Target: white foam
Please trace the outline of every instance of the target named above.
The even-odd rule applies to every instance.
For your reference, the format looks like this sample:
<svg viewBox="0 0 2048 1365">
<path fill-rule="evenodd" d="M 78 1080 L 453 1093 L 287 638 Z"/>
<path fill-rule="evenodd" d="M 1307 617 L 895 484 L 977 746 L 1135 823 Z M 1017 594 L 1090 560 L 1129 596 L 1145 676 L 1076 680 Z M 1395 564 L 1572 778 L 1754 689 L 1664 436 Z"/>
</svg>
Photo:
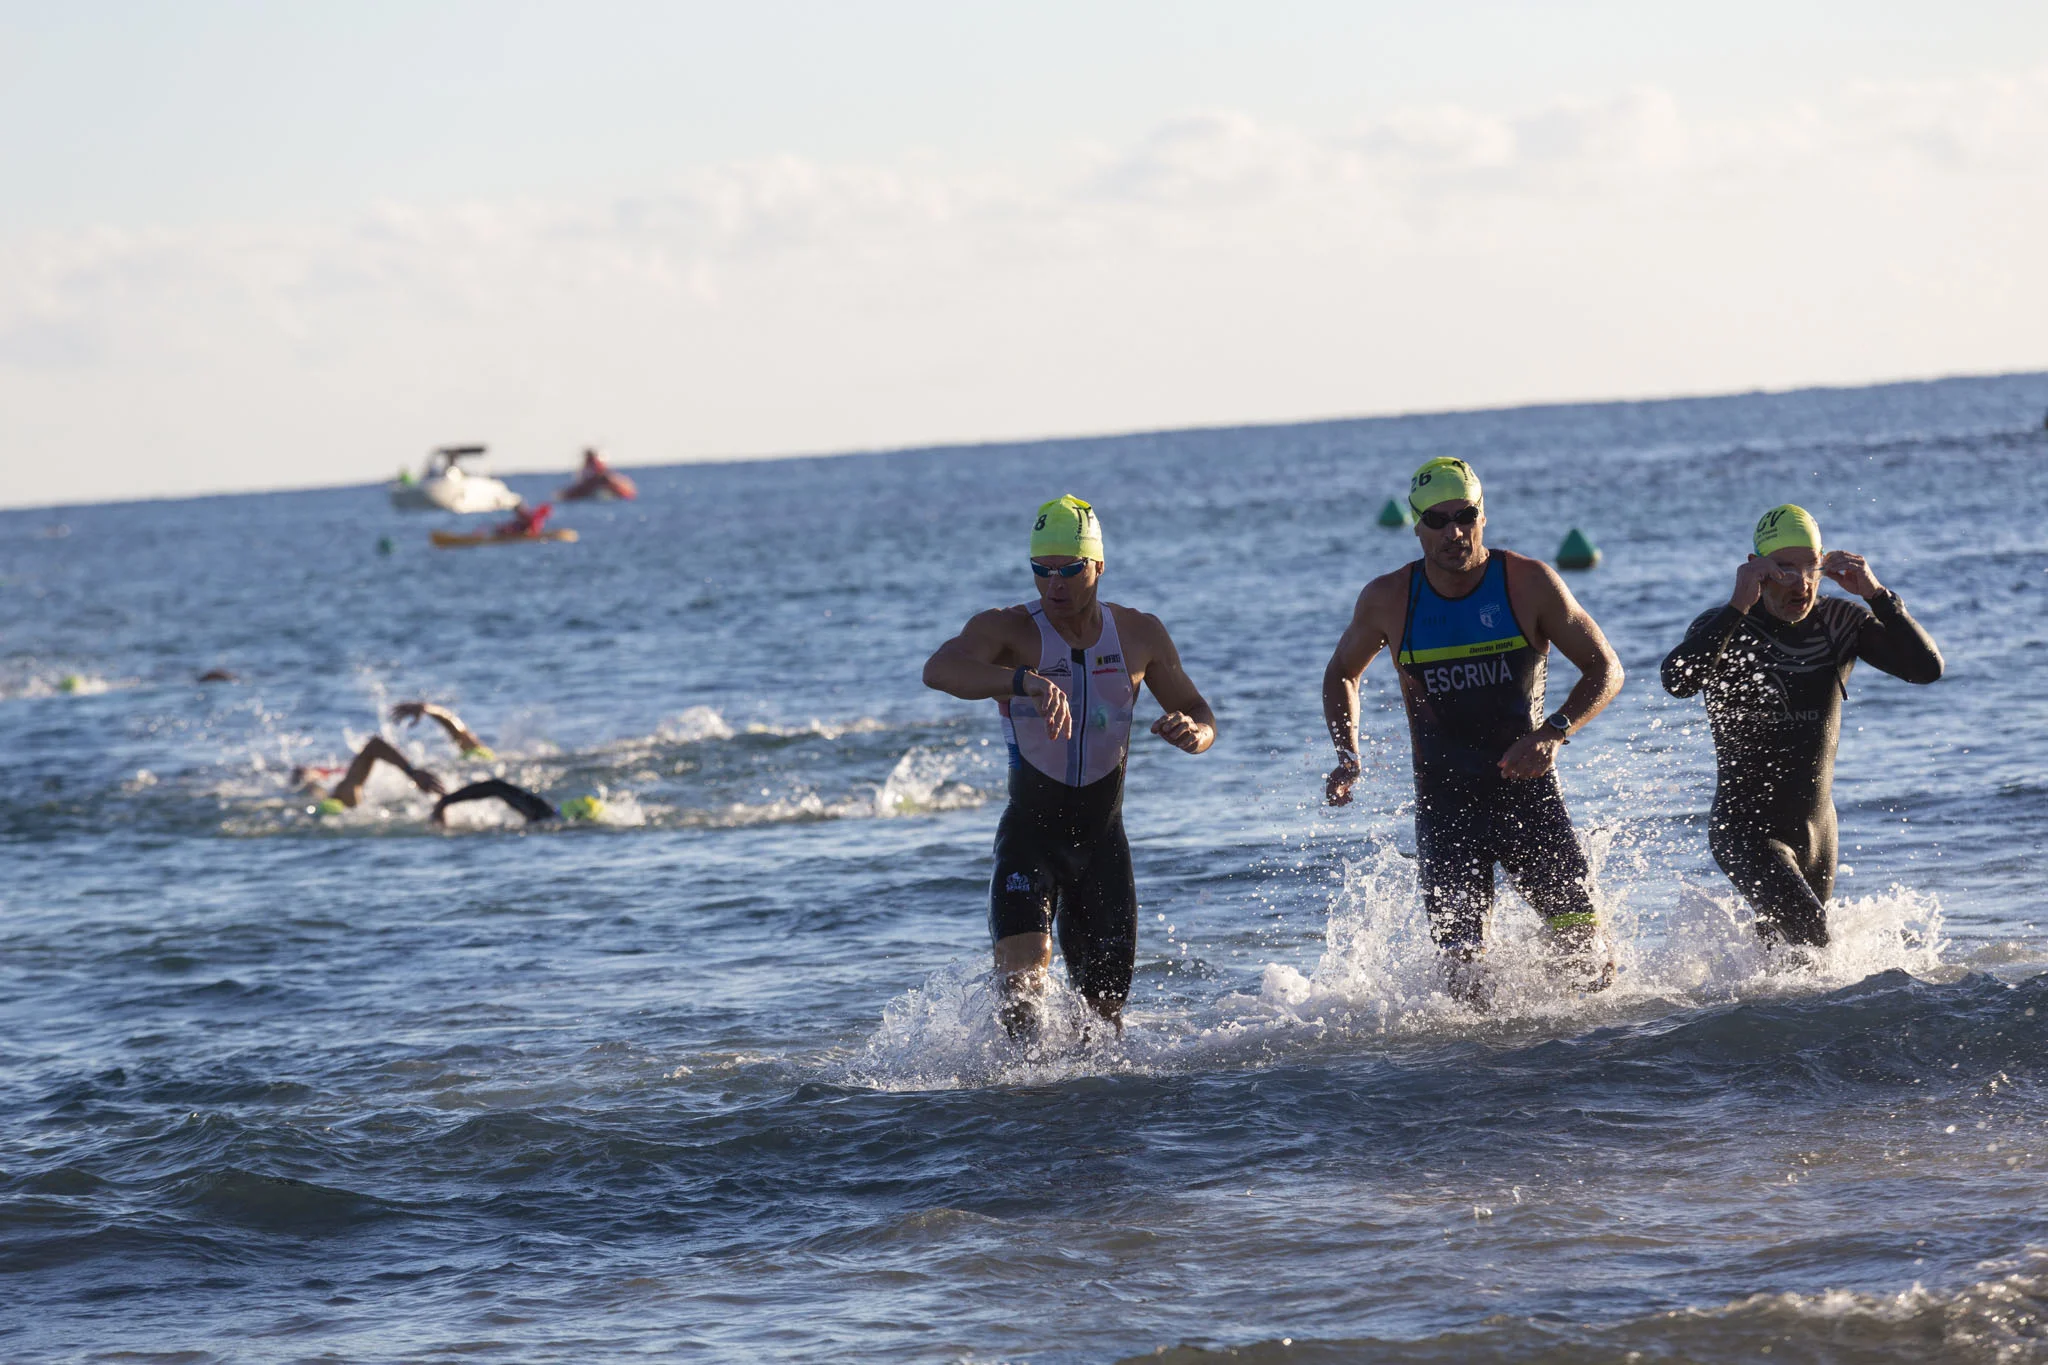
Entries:
<svg viewBox="0 0 2048 1365">
<path fill-rule="evenodd" d="M 901 757 L 874 795 L 871 813 L 882 818 L 974 807 L 986 802 L 986 794 L 965 783 L 953 780 L 963 760 L 963 750 L 935 750 L 915 745 Z"/>
<path fill-rule="evenodd" d="M 688 707 L 680 714 L 663 721 L 657 728 L 655 737 L 660 741 L 677 744 L 730 739 L 736 732 L 715 708 L 703 705 Z"/>
<path fill-rule="evenodd" d="M 1585 993 L 1556 977 L 1540 935 L 1539 920 L 1504 886 L 1487 928 L 1482 1007 L 1452 996 L 1445 987 L 1410 859 L 1383 833 L 1343 867 L 1327 913 L 1322 951 L 1311 968 L 1280 961 L 1264 963 L 1255 980 L 1205 999 L 1150 1006 L 1138 999 L 1126 1011 L 1122 1038 L 1108 1036 L 1098 1023 L 1082 1038 L 1087 1006 L 1065 984 L 1062 964 L 1054 962 L 1053 1016 L 1060 1022 L 1037 1052 L 1022 1050 L 1002 1036 L 987 973 L 957 962 L 890 1002 L 878 1027 L 845 1069 L 849 1082 L 883 1089 L 1035 1084 L 1089 1075 L 1216 1068 L 1261 1062 L 1329 1044 L 1423 1042 L 1469 1037 L 1499 1043 L 1584 1032 L 1590 1028 L 1742 999 L 1780 999 L 1822 993 L 1890 969 L 1938 979 L 1961 974 L 1943 959 L 1942 911 L 1937 897 L 1901 887 L 1829 906 L 1832 943 L 1800 956 L 1765 951 L 1754 933 L 1754 916 L 1733 892 L 1678 885 L 1673 906 L 1631 910 L 1630 902 L 1651 890 L 1672 901 L 1673 886 L 1630 884 L 1600 890 L 1603 932 L 1620 972 L 1605 992 Z M 1608 870 L 1617 865 L 1613 847 L 1594 850 Z"/>
</svg>

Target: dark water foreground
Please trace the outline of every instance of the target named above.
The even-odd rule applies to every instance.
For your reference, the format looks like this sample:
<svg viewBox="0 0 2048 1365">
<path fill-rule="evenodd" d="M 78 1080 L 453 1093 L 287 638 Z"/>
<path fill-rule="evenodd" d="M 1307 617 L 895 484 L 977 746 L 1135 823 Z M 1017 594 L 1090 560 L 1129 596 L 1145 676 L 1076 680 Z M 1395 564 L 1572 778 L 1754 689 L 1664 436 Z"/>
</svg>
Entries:
<svg viewBox="0 0 2048 1365">
<path fill-rule="evenodd" d="M 573 1361 L 624 1358 L 1106 1361 L 1998 1361 L 2048 1358 L 2048 939 L 2038 914 L 2048 651 L 2044 379 L 2024 377 L 1854 391 L 1468 415 L 646 473 L 640 504 L 573 510 L 581 544 L 444 554 L 368 489 L 0 515 L 0 1348 L 0 1359 Z M 1631 687 L 1563 765 L 1626 970 L 1604 997 L 1560 997 L 1534 968 L 1526 910 L 1503 900 L 1494 1011 L 1479 1016 L 1435 992 L 1413 889 L 1400 740 L 1382 660 L 1367 678 L 1378 767 L 1355 810 L 1319 809 L 1318 674 L 1359 583 L 1413 547 L 1368 520 L 1415 462 L 1462 453 L 1487 475 L 1496 542 L 1545 554 L 1581 524 L 1609 558 L 1574 584 L 1629 666 Z M 992 716 L 920 691 L 917 665 L 973 608 L 1025 595 L 1019 510 L 1067 488 L 1103 507 L 1115 597 L 1160 612 L 1225 722 L 1223 743 L 1199 761 L 1140 745 L 1128 805 L 1145 909 L 1136 1005 L 1120 1042 L 1063 1029 L 1033 1054 L 999 1040 L 980 979 L 987 851 L 1002 784 Z M 1730 577 L 1756 509 L 1790 498 L 1814 508 L 1833 542 L 1865 553 L 1944 645 L 1950 677 L 1924 691 L 1860 671 L 1851 681 L 1840 780 L 1845 870 L 1834 948 L 1805 970 L 1773 971 L 1704 852 L 1710 761 L 1700 711 L 1655 692 L 1654 662 Z M 603 792 L 605 826 L 530 834 L 484 819 L 438 834 L 398 783 L 343 820 L 312 819 L 282 779 L 291 763 L 335 757 L 412 694 L 454 703 L 502 757 L 466 765 L 425 733 L 392 731 L 449 778 L 496 770 L 556 797 Z"/>
</svg>

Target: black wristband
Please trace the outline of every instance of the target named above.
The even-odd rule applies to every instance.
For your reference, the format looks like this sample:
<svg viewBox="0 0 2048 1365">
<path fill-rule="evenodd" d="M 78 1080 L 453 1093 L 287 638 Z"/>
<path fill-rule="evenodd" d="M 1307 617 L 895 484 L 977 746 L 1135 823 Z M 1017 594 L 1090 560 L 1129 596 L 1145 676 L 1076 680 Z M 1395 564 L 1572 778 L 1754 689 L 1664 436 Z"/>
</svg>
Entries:
<svg viewBox="0 0 2048 1365">
<path fill-rule="evenodd" d="M 1543 727 L 1552 731 L 1560 743 L 1569 743 L 1570 722 L 1564 711 L 1559 709 L 1546 719 Z"/>
<path fill-rule="evenodd" d="M 1023 696 L 1028 695 L 1025 688 L 1025 680 L 1032 670 L 1027 666 L 1020 666 L 1014 672 L 1012 678 L 1012 696 Z"/>
</svg>

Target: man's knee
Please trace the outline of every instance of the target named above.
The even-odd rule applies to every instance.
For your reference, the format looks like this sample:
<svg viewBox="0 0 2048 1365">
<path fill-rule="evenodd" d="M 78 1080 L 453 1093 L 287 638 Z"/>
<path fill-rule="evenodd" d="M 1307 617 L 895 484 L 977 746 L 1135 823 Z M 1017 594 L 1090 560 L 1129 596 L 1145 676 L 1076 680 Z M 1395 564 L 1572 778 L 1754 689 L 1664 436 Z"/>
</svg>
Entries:
<svg viewBox="0 0 2048 1365">
<path fill-rule="evenodd" d="M 1006 981 L 1012 978 L 1046 970 L 1051 966 L 1052 940 L 1050 933 L 1026 932 L 1009 935 L 996 939 L 993 946 L 994 969 L 998 976 Z"/>
</svg>

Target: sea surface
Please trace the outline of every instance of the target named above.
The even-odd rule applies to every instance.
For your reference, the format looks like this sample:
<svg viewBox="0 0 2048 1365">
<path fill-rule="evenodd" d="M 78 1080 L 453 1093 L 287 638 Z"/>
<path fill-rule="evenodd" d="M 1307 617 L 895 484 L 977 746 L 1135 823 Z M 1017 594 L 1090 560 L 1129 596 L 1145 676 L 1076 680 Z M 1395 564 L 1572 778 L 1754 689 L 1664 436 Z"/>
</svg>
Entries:
<svg viewBox="0 0 2048 1365">
<path fill-rule="evenodd" d="M 2048 375 L 1662 402 L 1567 406 L 637 471 L 639 502 L 563 508 L 579 543 L 442 551 L 378 487 L 0 512 L 0 1360 L 1335 1362 L 2048 1360 L 2048 433 Z M 1384 658 L 1365 678 L 1369 772 L 1354 808 L 1324 809 L 1320 673 L 1362 582 L 1415 556 L 1413 535 L 1373 524 L 1416 463 L 1443 453 L 1471 459 L 1487 482 L 1491 543 L 1545 556 L 1579 526 L 1606 558 L 1568 581 L 1622 655 L 1628 687 L 1560 762 L 1623 971 L 1605 995 L 1565 993 L 1534 968 L 1531 914 L 1505 890 L 1491 926 L 1496 999 L 1481 1013 L 1439 992 L 1417 902 L 1405 733 Z M 1125 802 L 1143 910 L 1135 999 L 1121 1040 L 1082 1035 L 1071 996 L 1041 1046 L 1011 1045 L 990 1020 L 984 909 L 1005 768 L 994 709 L 923 690 L 921 662 L 976 610 L 1033 596 L 1024 547 L 1034 505 L 1069 490 L 1098 504 L 1109 541 L 1105 597 L 1159 614 L 1222 723 L 1205 757 L 1137 740 Z M 1924 689 L 1860 668 L 1850 680 L 1838 774 L 1843 849 L 1833 947 L 1803 968 L 1768 964 L 1705 846 L 1713 763 L 1701 705 L 1662 694 L 1656 664 L 1696 614 L 1724 599 L 1758 511 L 1787 499 L 1813 508 L 1831 544 L 1863 553 L 1942 645 L 1948 676 Z M 337 762 L 379 729 L 449 781 L 497 772 L 555 799 L 601 794 L 602 825 L 529 829 L 470 806 L 443 832 L 408 785 L 384 771 L 357 812 L 323 819 L 287 783 L 294 764 Z M 414 697 L 454 706 L 499 754 L 480 764 L 387 714 Z"/>
</svg>

